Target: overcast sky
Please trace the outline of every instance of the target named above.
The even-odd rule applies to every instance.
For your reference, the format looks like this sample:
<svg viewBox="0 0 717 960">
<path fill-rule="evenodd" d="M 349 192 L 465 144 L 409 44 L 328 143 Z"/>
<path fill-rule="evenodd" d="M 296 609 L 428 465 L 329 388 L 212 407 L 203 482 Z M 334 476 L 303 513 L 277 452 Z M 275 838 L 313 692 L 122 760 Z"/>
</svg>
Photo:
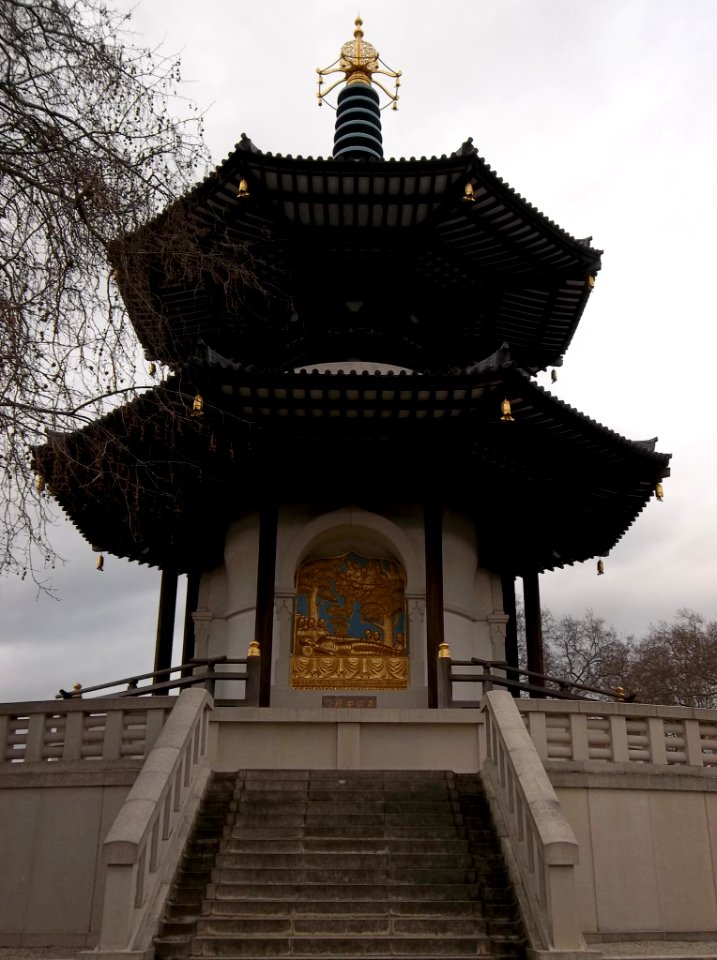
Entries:
<svg viewBox="0 0 717 960">
<path fill-rule="evenodd" d="M 712 0 L 442 0 L 371 0 L 360 5 L 366 37 L 391 67 L 404 71 L 400 111 L 383 113 L 384 145 L 387 157 L 449 154 L 470 136 L 498 174 L 552 220 L 605 252 L 596 287 L 553 391 L 591 417 L 634 440 L 659 436 L 658 450 L 673 453 L 672 477 L 665 482 L 665 503 L 652 502 L 606 561 L 606 576 L 597 578 L 593 562 L 541 577 L 543 601 L 556 613 L 582 614 L 589 607 L 623 632 L 637 632 L 687 606 L 717 620 L 717 455 L 713 380 L 717 339 L 715 309 L 717 93 L 717 3 Z M 139 0 L 131 19 L 139 43 L 181 53 L 187 92 L 207 113 L 207 138 L 215 163 L 223 160 L 244 131 L 262 151 L 309 156 L 330 156 L 334 114 L 315 105 L 316 67 L 329 65 L 352 34 L 356 6 L 330 0 L 243 2 L 239 0 Z M 159 574 L 154 571 L 108 557 L 104 574 L 96 573 L 91 549 L 68 527 L 58 528 L 57 544 L 68 563 L 54 574 L 59 600 L 37 599 L 31 584 L 1 579 L 0 701 L 52 697 L 60 686 L 92 683 L 152 668 Z"/>
</svg>

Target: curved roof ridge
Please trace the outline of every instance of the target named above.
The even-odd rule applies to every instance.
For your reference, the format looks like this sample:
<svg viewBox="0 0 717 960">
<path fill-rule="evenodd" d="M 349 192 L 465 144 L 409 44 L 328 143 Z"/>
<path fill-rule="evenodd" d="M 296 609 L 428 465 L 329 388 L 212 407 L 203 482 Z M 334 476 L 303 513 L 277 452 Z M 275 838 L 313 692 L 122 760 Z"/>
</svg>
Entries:
<svg viewBox="0 0 717 960">
<path fill-rule="evenodd" d="M 468 137 L 459 148 L 450 156 L 455 157 L 472 157 L 495 181 L 503 186 L 511 194 L 531 211 L 539 216 L 549 225 L 572 242 L 580 244 L 599 257 L 603 254 L 604 250 L 596 248 L 590 246 L 591 236 L 587 238 L 578 238 L 571 234 L 554 221 L 528 200 L 497 173 L 481 155 L 478 149 L 474 144 L 472 137 Z"/>
<path fill-rule="evenodd" d="M 599 260 L 605 251 L 591 246 L 589 242 L 590 238 L 577 238 L 554 221 L 528 200 L 498 174 L 482 156 L 475 150 L 474 159 L 481 169 L 485 173 L 531 212 L 562 237 L 572 243 L 581 245 L 587 252 L 591 253 Z"/>
<path fill-rule="evenodd" d="M 599 269 L 602 250 L 590 246 L 588 241 L 575 237 L 550 218 L 521 194 L 499 175 L 480 154 L 469 137 L 458 150 L 450 154 L 405 158 L 393 158 L 367 163 L 365 167 L 367 173 L 395 163 L 454 163 L 467 162 L 473 166 L 476 174 L 480 174 L 492 181 L 495 186 L 506 193 L 534 217 L 540 221 L 564 241 L 581 247 L 584 254 L 591 255 L 598 261 L 594 269 Z M 197 197 L 223 177 L 236 172 L 236 162 L 241 154 L 250 154 L 254 159 L 265 158 L 269 160 L 296 163 L 319 163 L 340 166 L 348 163 L 352 170 L 357 169 L 355 161 L 336 161 L 331 158 L 276 154 L 260 150 L 246 134 L 242 133 L 240 138 L 228 155 L 183 194 L 146 222 L 139 230 L 158 222 L 176 205 Z"/>
<path fill-rule="evenodd" d="M 655 459 L 667 465 L 672 455 L 668 453 L 662 453 L 655 450 L 656 437 L 654 441 L 640 441 L 632 440 L 583 413 L 575 407 L 558 397 L 553 393 L 536 382 L 531 381 L 526 374 L 521 370 L 517 371 L 529 386 L 577 419 L 592 426 L 608 436 L 632 449 L 638 447 L 642 453 L 649 454 Z"/>
<path fill-rule="evenodd" d="M 475 373 L 480 373 L 502 369 L 506 369 L 512 365 L 510 346 L 509 342 L 504 342 L 496 351 L 479 361 L 475 361 L 463 369 L 456 372 L 468 375 Z"/>
</svg>

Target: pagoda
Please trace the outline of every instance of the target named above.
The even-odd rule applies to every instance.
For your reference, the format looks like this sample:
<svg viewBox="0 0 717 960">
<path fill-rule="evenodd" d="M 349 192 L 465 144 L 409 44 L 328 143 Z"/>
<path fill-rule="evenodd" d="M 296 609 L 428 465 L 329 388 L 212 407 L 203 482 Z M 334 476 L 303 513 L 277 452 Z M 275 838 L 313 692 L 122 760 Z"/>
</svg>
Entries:
<svg viewBox="0 0 717 960">
<path fill-rule="evenodd" d="M 262 153 L 244 134 L 230 156 L 176 204 L 116 247 L 116 278 L 147 359 L 167 372 L 162 382 L 80 431 L 53 436 L 35 455 L 35 466 L 76 527 L 95 549 L 163 569 L 156 670 L 169 665 L 177 575 L 189 575 L 185 655 L 242 657 L 253 639 L 261 646 L 262 706 L 318 707 L 326 690 L 373 694 L 381 707 L 436 707 L 438 647 L 448 639 L 454 657 L 517 661 L 514 580 L 524 580 L 529 667 L 541 670 L 539 573 L 608 554 L 660 488 L 670 460 L 649 441 L 630 441 L 585 416 L 537 384 L 536 373 L 561 365 L 602 267 L 599 249 L 569 235 L 506 184 L 467 141 L 451 156 L 388 160 L 382 155 L 381 96 L 395 105 L 400 74 L 384 66 L 358 21 L 336 64 L 319 74 L 319 103 L 340 83 L 333 157 L 323 160 Z M 185 224 L 204 260 L 198 272 L 163 254 L 184 232 Z"/>
</svg>

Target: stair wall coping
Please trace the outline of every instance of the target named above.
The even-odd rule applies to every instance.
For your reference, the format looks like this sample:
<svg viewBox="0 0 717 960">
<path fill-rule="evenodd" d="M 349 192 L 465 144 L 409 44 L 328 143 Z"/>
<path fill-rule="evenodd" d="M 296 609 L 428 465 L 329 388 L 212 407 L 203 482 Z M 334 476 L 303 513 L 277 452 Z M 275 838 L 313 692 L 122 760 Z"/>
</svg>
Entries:
<svg viewBox="0 0 717 960">
<path fill-rule="evenodd" d="M 210 775 L 208 752 L 208 716 L 214 701 L 206 691 L 194 688 L 182 693 L 103 844 L 103 860 L 106 871 L 103 915 L 98 947 L 92 954 L 95 960 L 113 960 L 117 957 L 144 957 L 152 949 L 151 940 Z"/>
<path fill-rule="evenodd" d="M 547 949 L 552 957 L 558 950 L 568 960 L 574 955 L 584 957 L 588 951 L 576 918 L 575 866 L 580 858 L 577 840 L 512 696 L 507 691 L 492 691 L 483 699 L 488 721 L 487 734 L 488 750 L 482 773 L 492 811 L 501 821 L 512 856 L 511 860 L 518 873 L 514 880 L 522 889 L 521 903 L 531 916 L 525 917 L 536 958 Z"/>
</svg>

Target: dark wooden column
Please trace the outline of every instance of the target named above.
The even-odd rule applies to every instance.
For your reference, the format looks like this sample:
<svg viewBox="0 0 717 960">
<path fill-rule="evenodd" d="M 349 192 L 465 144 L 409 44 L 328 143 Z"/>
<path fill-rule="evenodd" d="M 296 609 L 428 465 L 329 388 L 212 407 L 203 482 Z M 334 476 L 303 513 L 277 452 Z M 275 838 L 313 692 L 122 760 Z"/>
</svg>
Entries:
<svg viewBox="0 0 717 960">
<path fill-rule="evenodd" d="M 523 575 L 527 657 L 527 669 L 540 673 L 544 673 L 544 663 L 539 581 L 538 572 Z M 531 678 L 531 683 L 535 684 L 536 680 Z"/>
<path fill-rule="evenodd" d="M 443 588 L 442 511 L 440 504 L 430 500 L 424 507 L 424 525 L 426 580 L 426 615 L 427 649 L 428 705 L 432 709 L 438 707 L 437 676 L 437 661 L 439 645 L 444 642 Z"/>
<path fill-rule="evenodd" d="M 160 592 L 157 627 L 154 666 L 155 671 L 163 670 L 171 666 L 176 604 L 178 574 L 176 569 L 169 567 L 162 569 Z"/>
<path fill-rule="evenodd" d="M 502 585 L 503 607 L 504 612 L 509 618 L 506 626 L 505 649 L 505 660 L 517 670 L 519 666 L 518 643 L 516 609 L 515 580 L 514 576 L 505 574 L 501 578 Z M 519 679 L 517 672 L 506 670 L 508 679 L 515 680 Z M 512 695 L 518 698 L 520 691 L 511 688 Z"/>
<path fill-rule="evenodd" d="M 261 665 L 261 674 L 259 706 L 270 706 L 270 695 L 273 633 L 276 548 L 278 521 L 278 511 L 275 501 L 267 502 L 261 506 L 259 538 L 255 633 L 255 638 L 260 645 Z"/>
<path fill-rule="evenodd" d="M 198 599 L 200 575 L 198 571 L 190 571 L 187 576 L 187 588 L 184 619 L 182 657 L 182 663 L 187 663 L 195 656 L 195 639 L 194 624 L 192 616 L 197 607 Z M 191 668 L 188 668 L 183 674 L 191 674 Z"/>
</svg>

